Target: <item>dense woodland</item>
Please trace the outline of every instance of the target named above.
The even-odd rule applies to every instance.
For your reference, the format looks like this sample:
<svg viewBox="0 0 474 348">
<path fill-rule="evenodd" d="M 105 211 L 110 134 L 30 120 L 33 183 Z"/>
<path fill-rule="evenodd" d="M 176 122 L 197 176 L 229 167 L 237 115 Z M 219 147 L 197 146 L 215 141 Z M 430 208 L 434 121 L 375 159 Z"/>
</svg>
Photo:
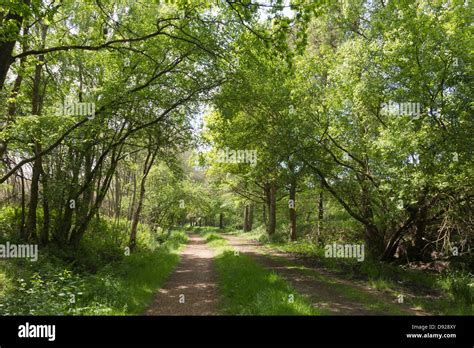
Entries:
<svg viewBox="0 0 474 348">
<path fill-rule="evenodd" d="M 212 226 L 214 231 L 240 231 L 283 250 L 319 258 L 325 245 L 335 242 L 365 244 L 367 261 L 381 269 L 428 270 L 461 310 L 455 313 L 473 313 L 474 167 L 473 2 L 461 0 L 351 0 L 347 1 L 153 0 L 9 0 L 0 4 L 0 242 L 39 244 L 39 261 L 0 260 L 0 314 L 124 314 L 142 312 L 151 294 L 141 286 L 129 286 L 141 280 L 154 289 L 161 285 L 179 260 L 176 252 L 186 239 L 185 231 Z M 132 295 L 141 300 L 130 305 Z"/>
</svg>

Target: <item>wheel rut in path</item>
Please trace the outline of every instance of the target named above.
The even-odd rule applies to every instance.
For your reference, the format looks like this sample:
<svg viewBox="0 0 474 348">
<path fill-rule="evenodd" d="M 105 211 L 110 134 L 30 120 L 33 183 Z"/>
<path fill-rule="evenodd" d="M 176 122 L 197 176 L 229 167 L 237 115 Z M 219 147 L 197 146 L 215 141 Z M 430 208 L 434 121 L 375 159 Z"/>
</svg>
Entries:
<svg viewBox="0 0 474 348">
<path fill-rule="evenodd" d="M 334 290 L 331 285 L 323 281 L 318 280 L 311 276 L 304 274 L 299 270 L 293 267 L 283 264 L 268 256 L 263 254 L 263 248 L 260 243 L 240 237 L 229 235 L 225 235 L 224 237 L 234 249 L 253 258 L 263 266 L 268 269 L 277 273 L 290 282 L 296 291 L 308 298 L 314 307 L 327 310 L 333 315 L 385 315 L 389 314 L 366 308 L 363 304 L 348 298 Z M 325 276 L 329 276 L 336 281 L 365 291 L 373 296 L 387 303 L 394 303 L 393 301 L 381 295 L 345 280 L 339 279 L 331 276 L 326 272 L 316 269 L 312 270 L 319 272 Z M 290 254 L 279 253 L 270 251 L 269 255 L 281 257 L 291 262 L 293 266 L 307 266 L 292 258 Z M 416 315 L 422 315 L 427 314 L 408 308 L 399 308 L 407 314 Z"/>
<path fill-rule="evenodd" d="M 195 235 L 190 235 L 188 244 L 180 254 L 181 259 L 177 267 L 166 282 L 164 287 L 160 289 L 153 303 L 146 312 L 146 315 L 217 315 L 217 310 L 218 294 L 216 276 L 213 259 L 214 257 L 214 251 L 207 246 L 204 239 Z"/>
</svg>

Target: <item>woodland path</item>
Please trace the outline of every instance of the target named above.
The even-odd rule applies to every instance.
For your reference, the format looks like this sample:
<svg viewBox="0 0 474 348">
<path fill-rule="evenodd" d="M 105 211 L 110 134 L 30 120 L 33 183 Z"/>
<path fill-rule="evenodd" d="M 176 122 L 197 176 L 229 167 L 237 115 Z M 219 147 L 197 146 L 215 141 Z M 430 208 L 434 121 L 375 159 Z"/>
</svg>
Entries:
<svg viewBox="0 0 474 348">
<path fill-rule="evenodd" d="M 380 309 L 372 308 L 368 304 L 346 296 L 344 292 L 336 291 L 336 286 L 340 285 L 361 291 L 366 295 L 389 306 L 397 306 L 401 314 L 412 315 L 427 315 L 422 311 L 403 304 L 398 304 L 394 297 L 371 288 L 363 282 L 349 280 L 338 277 L 324 269 L 310 265 L 304 260 L 290 254 L 273 251 L 254 241 L 232 235 L 223 235 L 230 245 L 241 253 L 251 257 L 264 267 L 280 275 L 292 284 L 295 291 L 309 299 L 314 307 L 324 310 L 332 315 L 385 315 L 392 314 Z M 163 287 L 159 291 L 153 303 L 146 312 L 146 315 L 218 315 L 219 294 L 217 284 L 217 274 L 214 267 L 215 251 L 206 245 L 206 241 L 200 236 L 191 234 L 187 245 L 180 254 L 181 258 L 180 262 Z M 316 277 L 301 270 L 316 272 Z M 318 279 L 318 273 L 324 278 Z"/>
<path fill-rule="evenodd" d="M 165 284 L 159 291 L 153 303 L 147 311 L 145 315 L 217 315 L 217 310 L 218 294 L 216 280 L 216 274 L 213 263 L 214 251 L 207 246 L 204 239 L 196 235 L 190 235 L 188 243 L 185 248 L 180 254 L 181 259 L 177 267 Z"/>
</svg>

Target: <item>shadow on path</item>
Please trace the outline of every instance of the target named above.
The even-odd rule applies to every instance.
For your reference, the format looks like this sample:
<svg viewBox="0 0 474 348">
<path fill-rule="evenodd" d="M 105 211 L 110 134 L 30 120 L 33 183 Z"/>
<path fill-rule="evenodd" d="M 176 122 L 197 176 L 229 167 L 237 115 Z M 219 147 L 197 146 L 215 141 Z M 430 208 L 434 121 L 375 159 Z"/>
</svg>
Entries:
<svg viewBox="0 0 474 348">
<path fill-rule="evenodd" d="M 168 280 L 163 288 L 159 290 L 154 302 L 147 311 L 145 315 L 216 315 L 218 296 L 216 281 L 216 275 L 213 262 L 214 254 L 213 250 L 208 248 L 204 239 L 195 235 L 190 235 L 188 244 L 180 255 L 181 259 L 177 267 Z"/>
</svg>

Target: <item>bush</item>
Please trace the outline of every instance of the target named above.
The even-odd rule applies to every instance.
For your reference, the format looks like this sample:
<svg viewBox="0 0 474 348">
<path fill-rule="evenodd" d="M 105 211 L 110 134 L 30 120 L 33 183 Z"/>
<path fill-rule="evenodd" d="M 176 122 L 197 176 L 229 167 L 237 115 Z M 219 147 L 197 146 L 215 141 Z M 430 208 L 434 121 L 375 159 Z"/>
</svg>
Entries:
<svg viewBox="0 0 474 348">
<path fill-rule="evenodd" d="M 60 252 L 54 248 L 42 249 L 42 256 L 36 263 L 25 260 L 7 260 L 2 267 L 5 271 L 0 273 L 0 280 L 7 285 L 0 288 L 0 315 L 84 315 L 141 314 L 153 298 L 156 289 L 160 287 L 178 262 L 179 258 L 175 250 L 188 239 L 183 231 L 173 231 L 165 242 L 161 246 L 143 245 L 129 256 L 125 256 L 120 246 L 115 245 L 111 239 L 98 240 L 101 235 L 110 231 L 111 226 L 96 221 L 94 235 L 85 237 L 84 242 L 78 251 L 74 252 L 69 249 L 64 249 Z"/>
<path fill-rule="evenodd" d="M 20 224 L 20 209 L 9 206 L 4 207 L 0 208 L 0 241 L 4 241 L 7 240 L 11 241 L 19 239 L 18 227 Z"/>
<path fill-rule="evenodd" d="M 20 278 L 15 280 L 15 291 L 5 298 L 5 300 L 0 305 L 0 315 L 40 315 L 71 314 L 74 312 L 74 308 L 80 300 L 80 298 L 84 293 L 84 288 L 85 280 L 79 276 L 74 274 L 70 270 L 57 268 L 53 271 L 45 269 L 40 272 L 36 272 L 27 280 Z"/>
<path fill-rule="evenodd" d="M 455 302 L 467 308 L 472 308 L 474 301 L 474 279 L 472 274 L 468 273 L 457 272 L 447 273 L 445 280 L 445 285 L 450 293 L 454 301 Z"/>
</svg>

